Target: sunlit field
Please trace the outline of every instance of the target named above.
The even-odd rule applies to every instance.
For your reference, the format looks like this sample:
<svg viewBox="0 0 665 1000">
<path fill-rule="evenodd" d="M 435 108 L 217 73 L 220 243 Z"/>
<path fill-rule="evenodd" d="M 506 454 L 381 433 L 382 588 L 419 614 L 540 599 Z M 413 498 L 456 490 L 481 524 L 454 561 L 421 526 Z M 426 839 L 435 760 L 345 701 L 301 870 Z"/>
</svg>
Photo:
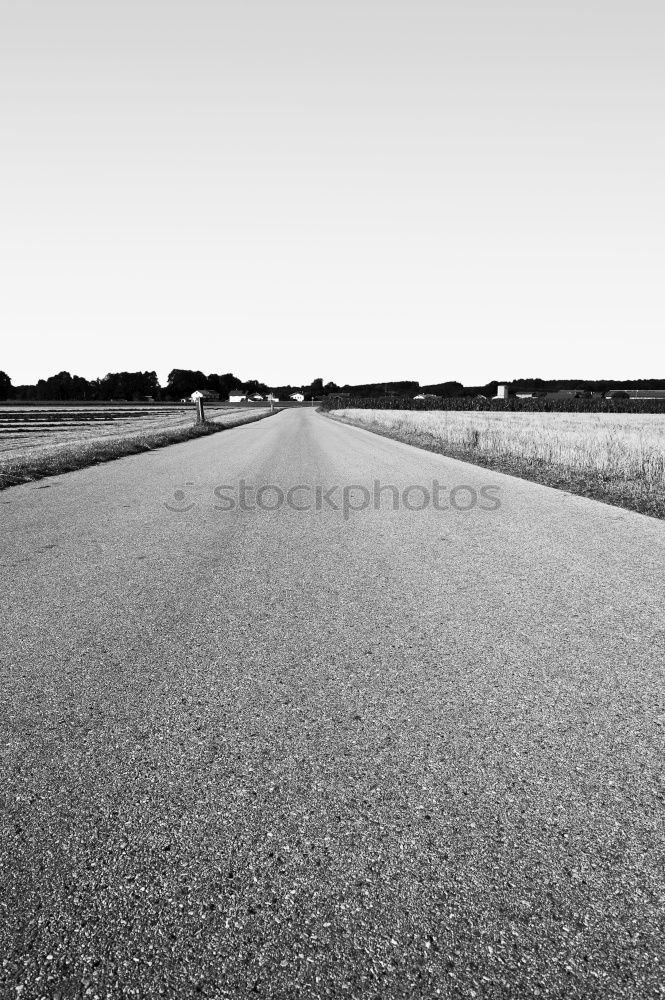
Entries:
<svg viewBox="0 0 665 1000">
<path fill-rule="evenodd" d="M 163 446 L 259 419 L 269 414 L 267 407 L 257 408 L 237 407 L 220 404 L 206 407 L 206 425 L 196 426 L 194 406 L 116 406 L 112 405 L 78 406 L 74 403 L 61 406 L 35 406 L 8 405 L 0 407 L 0 489 L 12 485 Z"/>
<path fill-rule="evenodd" d="M 194 406 L 117 406 L 101 404 L 97 406 L 78 406 L 73 403 L 62 406 L 34 406 L 6 405 L 0 408 L 0 464 L 7 460 L 43 451 L 52 451 L 65 447 L 139 436 L 148 437 L 156 432 L 164 432 L 191 425 L 195 419 Z M 219 406 L 206 408 L 206 418 L 215 423 L 237 423 L 255 418 L 256 412 L 243 407 Z"/>
<path fill-rule="evenodd" d="M 474 460 L 474 456 L 492 461 L 480 463 L 498 467 L 502 462 L 520 474 L 528 474 L 529 470 L 547 471 L 579 481 L 585 478 L 593 482 L 663 497 L 665 493 L 665 414 L 633 414 L 461 411 L 404 411 L 347 409 L 335 411 L 335 415 L 418 446 Z"/>
</svg>

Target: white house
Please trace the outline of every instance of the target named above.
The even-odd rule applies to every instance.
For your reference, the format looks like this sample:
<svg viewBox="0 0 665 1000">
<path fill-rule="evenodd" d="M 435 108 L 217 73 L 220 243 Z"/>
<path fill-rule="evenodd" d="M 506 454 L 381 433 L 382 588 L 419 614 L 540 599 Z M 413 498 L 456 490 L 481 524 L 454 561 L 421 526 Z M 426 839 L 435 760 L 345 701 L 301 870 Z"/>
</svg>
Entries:
<svg viewBox="0 0 665 1000">
<path fill-rule="evenodd" d="M 296 392 L 290 395 L 290 399 L 295 400 L 293 401 L 304 402 L 305 397 L 303 393 L 301 392 Z"/>
<path fill-rule="evenodd" d="M 241 390 L 232 390 L 229 394 L 229 402 L 242 402 L 247 400 L 247 395 Z"/>
</svg>

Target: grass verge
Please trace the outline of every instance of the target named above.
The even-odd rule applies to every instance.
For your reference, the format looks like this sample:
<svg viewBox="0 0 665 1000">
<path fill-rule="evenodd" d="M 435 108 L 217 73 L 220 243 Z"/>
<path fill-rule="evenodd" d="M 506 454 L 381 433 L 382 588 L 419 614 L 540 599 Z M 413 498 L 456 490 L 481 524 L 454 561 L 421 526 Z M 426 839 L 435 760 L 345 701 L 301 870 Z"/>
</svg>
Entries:
<svg viewBox="0 0 665 1000">
<path fill-rule="evenodd" d="M 416 447 L 464 462 L 541 484 L 657 518 L 665 519 L 665 490 L 644 482 L 614 477 L 591 471 L 577 472 L 538 459 L 482 453 L 474 449 L 435 440 L 430 434 L 412 429 L 387 428 L 374 421 L 356 421 L 332 412 L 324 412 L 331 418 Z"/>
<path fill-rule="evenodd" d="M 16 485 L 81 469 L 93 465 L 105 463 L 120 458 L 215 434 L 228 429 L 269 417 L 272 411 L 258 413 L 250 419 L 232 420 L 225 423 L 210 422 L 130 434 L 126 436 L 64 445 L 47 453 L 15 458 L 0 467 L 0 490 Z"/>
</svg>

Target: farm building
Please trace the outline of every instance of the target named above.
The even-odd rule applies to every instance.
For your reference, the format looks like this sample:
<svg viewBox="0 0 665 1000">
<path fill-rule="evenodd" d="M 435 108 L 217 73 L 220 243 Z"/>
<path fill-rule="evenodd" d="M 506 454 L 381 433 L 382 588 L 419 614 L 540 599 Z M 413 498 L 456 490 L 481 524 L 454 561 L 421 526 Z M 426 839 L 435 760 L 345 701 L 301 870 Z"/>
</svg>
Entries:
<svg viewBox="0 0 665 1000">
<path fill-rule="evenodd" d="M 611 398 L 619 394 L 619 398 L 625 398 L 626 394 L 630 399 L 641 400 L 661 400 L 665 401 L 665 390 L 661 389 L 612 389 L 607 394 L 607 398 Z"/>
<path fill-rule="evenodd" d="M 301 392 L 295 392 L 290 395 L 290 399 L 295 400 L 293 401 L 303 402 L 305 397 L 303 393 Z"/>
<path fill-rule="evenodd" d="M 564 389 L 549 391 L 541 389 L 534 389 L 532 390 L 524 390 L 515 392 L 515 397 L 519 399 L 536 398 L 534 399 L 542 398 L 550 400 L 565 401 L 591 395 L 588 391 L 583 389 Z"/>
<path fill-rule="evenodd" d="M 212 401 L 220 399 L 220 395 L 217 391 L 206 389 L 201 390 L 196 390 L 191 394 L 190 398 L 192 402 L 196 402 L 196 400 L 201 399 L 205 401 Z"/>
<path fill-rule="evenodd" d="M 260 394 L 259 393 L 256 393 L 252 394 L 248 397 L 249 401 L 257 402 L 258 401 L 263 401 L 264 397 Z"/>
<path fill-rule="evenodd" d="M 247 395 L 241 390 L 232 390 L 229 394 L 229 402 L 242 402 L 247 400 Z"/>
</svg>

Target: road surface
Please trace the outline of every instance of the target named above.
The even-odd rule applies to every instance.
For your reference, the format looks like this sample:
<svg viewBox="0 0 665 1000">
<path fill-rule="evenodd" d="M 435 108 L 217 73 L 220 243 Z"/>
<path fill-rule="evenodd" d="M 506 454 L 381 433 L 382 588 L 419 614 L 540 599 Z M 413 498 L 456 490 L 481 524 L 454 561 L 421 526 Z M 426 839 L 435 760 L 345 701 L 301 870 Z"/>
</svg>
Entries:
<svg viewBox="0 0 665 1000">
<path fill-rule="evenodd" d="M 288 410 L 255 425 L 0 492 L 2 540 L 2 825 L 0 938 L 2 997 L 330 997 L 645 998 L 663 995 L 663 816 L 665 527 L 662 522 L 411 448 L 306 410 Z M 406 510 L 423 505 L 436 479 L 438 509 Z M 384 490 L 374 508 L 374 481 L 400 491 Z"/>
</svg>

